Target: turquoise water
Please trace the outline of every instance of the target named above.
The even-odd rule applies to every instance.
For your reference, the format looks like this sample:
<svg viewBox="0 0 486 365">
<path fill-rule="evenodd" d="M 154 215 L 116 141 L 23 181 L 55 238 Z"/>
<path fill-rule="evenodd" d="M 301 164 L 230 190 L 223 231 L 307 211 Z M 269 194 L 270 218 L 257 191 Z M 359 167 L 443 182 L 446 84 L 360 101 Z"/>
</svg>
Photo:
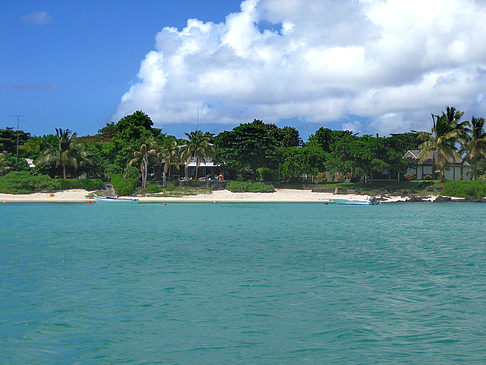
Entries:
<svg viewBox="0 0 486 365">
<path fill-rule="evenodd" d="M 0 364 L 210 364 L 437 363 L 486 363 L 486 204 L 419 204 L 368 206 L 344 206 L 317 204 L 169 204 L 110 206 L 91 204 L 3 204 L 0 210 Z"/>
</svg>

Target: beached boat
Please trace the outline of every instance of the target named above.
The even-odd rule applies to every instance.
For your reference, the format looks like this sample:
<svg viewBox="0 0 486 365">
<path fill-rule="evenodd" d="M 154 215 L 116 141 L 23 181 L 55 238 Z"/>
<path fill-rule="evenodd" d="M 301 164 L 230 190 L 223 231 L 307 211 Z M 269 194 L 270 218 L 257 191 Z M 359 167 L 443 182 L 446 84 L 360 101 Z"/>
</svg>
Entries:
<svg viewBox="0 0 486 365">
<path fill-rule="evenodd" d="M 105 197 L 95 196 L 95 201 L 98 203 L 138 203 L 139 201 L 138 199 L 132 198 L 123 198 Z"/>
<path fill-rule="evenodd" d="M 359 199 L 339 198 L 333 198 L 332 201 L 337 204 L 352 205 L 374 205 L 378 204 L 378 202 L 375 197 L 372 196 L 367 199 Z"/>
</svg>

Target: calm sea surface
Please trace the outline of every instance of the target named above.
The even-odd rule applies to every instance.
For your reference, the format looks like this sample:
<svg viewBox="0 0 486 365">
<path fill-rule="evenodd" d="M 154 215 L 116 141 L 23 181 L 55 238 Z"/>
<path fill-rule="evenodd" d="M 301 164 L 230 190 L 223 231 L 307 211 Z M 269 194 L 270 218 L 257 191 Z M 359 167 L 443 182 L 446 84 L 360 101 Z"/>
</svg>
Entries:
<svg viewBox="0 0 486 365">
<path fill-rule="evenodd" d="M 317 204 L 185 204 L 181 203 L 108 206 L 98 204 L 9 204 L 0 205 L 0 364 L 255 364 L 408 363 L 413 364 L 486 363 L 486 204 L 419 204 L 368 206 L 344 206 Z"/>
</svg>

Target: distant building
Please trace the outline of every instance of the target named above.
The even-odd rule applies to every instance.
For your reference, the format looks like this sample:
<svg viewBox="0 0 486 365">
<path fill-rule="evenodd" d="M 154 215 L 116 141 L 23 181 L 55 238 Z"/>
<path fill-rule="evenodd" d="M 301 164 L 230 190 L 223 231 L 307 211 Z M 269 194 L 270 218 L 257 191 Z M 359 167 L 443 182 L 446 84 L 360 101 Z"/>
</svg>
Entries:
<svg viewBox="0 0 486 365">
<path fill-rule="evenodd" d="M 208 157 L 204 157 L 200 162 L 198 169 L 198 173 L 199 177 L 210 176 L 214 177 L 214 176 L 219 174 L 221 169 L 221 164 L 213 162 L 212 158 Z M 196 167 L 197 163 L 194 157 L 186 166 L 188 170 L 188 177 L 195 178 Z"/>
<path fill-rule="evenodd" d="M 406 160 L 415 164 L 415 167 L 409 167 L 407 171 L 407 175 L 415 175 L 416 179 L 422 180 L 427 175 L 431 175 L 433 178 L 437 176 L 435 163 L 437 154 L 436 152 L 430 152 L 425 161 L 421 163 L 419 157 L 420 150 L 410 150 L 402 157 Z M 448 161 L 450 166 L 445 168 L 445 178 L 448 180 L 471 180 L 471 168 L 470 164 L 460 158 L 453 160 L 451 157 Z"/>
<path fill-rule="evenodd" d="M 33 163 L 33 159 L 25 158 L 25 160 L 27 163 L 29 167 L 30 168 L 34 168 L 35 166 L 34 161 Z"/>
</svg>

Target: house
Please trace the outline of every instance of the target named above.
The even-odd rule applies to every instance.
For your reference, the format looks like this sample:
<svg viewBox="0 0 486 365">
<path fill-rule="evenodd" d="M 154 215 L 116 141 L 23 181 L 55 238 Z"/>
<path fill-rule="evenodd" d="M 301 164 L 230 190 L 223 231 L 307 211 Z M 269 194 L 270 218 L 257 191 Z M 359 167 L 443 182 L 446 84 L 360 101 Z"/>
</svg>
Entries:
<svg viewBox="0 0 486 365">
<path fill-rule="evenodd" d="M 437 154 L 436 152 L 430 152 L 425 161 L 421 163 L 419 158 L 420 150 L 410 150 L 402 157 L 409 162 L 414 163 L 415 166 L 407 168 L 407 175 L 415 175 L 417 179 L 424 179 L 424 176 L 429 175 L 436 177 L 437 175 L 435 163 Z M 448 180 L 471 180 L 471 167 L 469 163 L 459 158 L 454 160 L 450 158 L 448 159 L 449 165 L 445 170 L 445 178 Z"/>
<path fill-rule="evenodd" d="M 219 174 L 221 170 L 221 164 L 215 162 L 209 157 L 204 157 L 200 162 L 198 169 L 198 176 L 200 177 L 209 176 L 213 177 Z M 185 166 L 188 170 L 188 176 L 195 179 L 196 167 L 196 159 L 194 158 Z"/>
</svg>

